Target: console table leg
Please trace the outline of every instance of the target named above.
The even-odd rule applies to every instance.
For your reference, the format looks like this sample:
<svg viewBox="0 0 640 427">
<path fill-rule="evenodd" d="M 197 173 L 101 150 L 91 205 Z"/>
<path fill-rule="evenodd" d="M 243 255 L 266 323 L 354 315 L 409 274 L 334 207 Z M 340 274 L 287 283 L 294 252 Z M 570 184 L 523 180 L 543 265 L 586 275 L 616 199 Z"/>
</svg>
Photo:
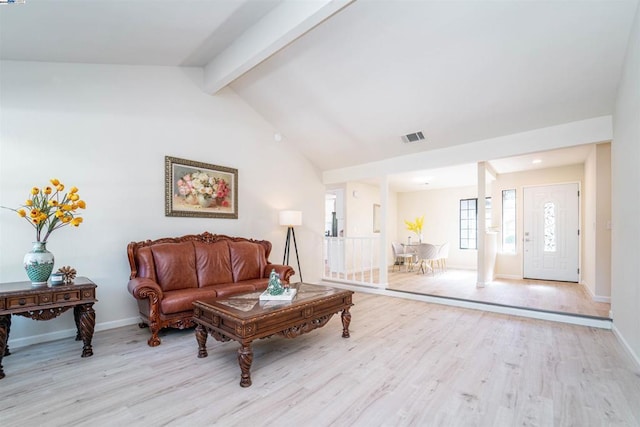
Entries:
<svg viewBox="0 0 640 427">
<path fill-rule="evenodd" d="M 75 340 L 78 341 L 82 340 L 81 332 L 80 319 L 80 310 L 78 310 L 76 306 L 74 309 L 73 314 L 77 332 L 76 335 Z"/>
<path fill-rule="evenodd" d="M 10 317 L 12 316 L 9 314 L 7 315 L 0 315 L 0 379 L 4 378 L 5 376 L 2 365 L 2 358 L 6 355 L 8 355 L 8 345 L 7 345 L 9 334 L 11 321 Z"/>
<path fill-rule="evenodd" d="M 10 334 L 11 320 L 11 315 L 6 315 L 6 332 L 5 347 L 4 351 L 0 350 L 0 361 L 2 355 L 7 356 L 11 354 L 10 349 L 9 351 L 8 339 Z M 4 321 L 3 319 L 0 319 L 0 323 Z M 1 339 L 1 334 L 0 336 L 0 341 Z M 1 324 L 0 327 L 2 327 Z"/>
<path fill-rule="evenodd" d="M 252 362 L 253 356 L 253 352 L 251 348 L 251 344 L 250 343 L 246 344 L 241 344 L 241 346 L 238 350 L 238 359 L 241 370 L 241 376 L 240 387 L 249 387 L 252 383 L 250 375 L 250 370 Z"/>
<path fill-rule="evenodd" d="M 349 311 L 349 310 L 348 306 L 347 308 L 343 309 L 341 316 L 343 327 L 343 332 L 342 337 L 345 338 L 350 338 L 349 327 L 351 319 L 351 315 Z"/>
<path fill-rule="evenodd" d="M 197 324 L 195 331 L 195 334 L 198 345 L 198 358 L 204 358 L 208 356 L 208 353 L 206 347 L 206 343 L 208 335 L 206 328 L 202 324 Z"/>
<path fill-rule="evenodd" d="M 93 303 L 76 306 L 74 308 L 74 316 L 77 318 L 78 332 L 83 342 L 83 348 L 82 357 L 89 357 L 93 355 L 93 352 L 91 343 L 94 331 L 95 323 L 95 312 L 93 308 Z"/>
</svg>

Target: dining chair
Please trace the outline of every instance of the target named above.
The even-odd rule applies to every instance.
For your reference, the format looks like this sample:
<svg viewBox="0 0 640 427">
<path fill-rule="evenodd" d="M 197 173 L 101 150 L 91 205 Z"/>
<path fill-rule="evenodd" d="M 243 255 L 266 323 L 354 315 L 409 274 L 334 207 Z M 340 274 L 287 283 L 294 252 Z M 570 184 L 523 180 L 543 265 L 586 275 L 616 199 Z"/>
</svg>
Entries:
<svg viewBox="0 0 640 427">
<path fill-rule="evenodd" d="M 428 271 L 424 270 L 426 269 L 430 270 L 435 276 L 434 264 L 437 259 L 438 253 L 438 249 L 435 245 L 427 243 L 423 243 L 416 246 L 416 253 L 418 260 L 420 272 L 424 274 Z"/>
<path fill-rule="evenodd" d="M 406 250 L 404 246 L 397 242 L 392 242 L 392 248 L 394 256 L 395 262 L 394 260 L 394 265 L 392 271 L 395 269 L 396 264 L 400 269 L 402 265 L 406 266 L 407 272 L 412 267 L 413 261 L 414 253 Z"/>
<path fill-rule="evenodd" d="M 443 243 L 438 249 L 438 255 L 437 264 L 438 266 L 443 272 L 447 270 L 446 263 L 447 259 L 448 259 L 450 243 L 448 242 Z"/>
</svg>

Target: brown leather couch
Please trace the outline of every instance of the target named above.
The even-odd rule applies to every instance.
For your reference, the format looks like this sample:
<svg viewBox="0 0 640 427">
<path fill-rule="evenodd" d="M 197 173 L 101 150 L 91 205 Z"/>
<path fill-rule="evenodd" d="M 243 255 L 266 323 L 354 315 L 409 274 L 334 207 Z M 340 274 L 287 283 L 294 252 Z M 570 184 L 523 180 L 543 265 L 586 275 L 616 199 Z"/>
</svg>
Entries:
<svg viewBox="0 0 640 427">
<path fill-rule="evenodd" d="M 258 291 L 266 289 L 271 271 L 275 269 L 283 283 L 289 283 L 289 278 L 296 273 L 290 266 L 271 264 L 268 259 L 272 246 L 270 242 L 220 235 L 214 235 L 206 232 L 202 234 L 129 243 L 127 250 L 131 271 L 128 290 L 137 300 L 142 321 L 140 327 L 149 326 L 152 335 L 148 341 L 149 346 L 158 346 L 161 342 L 157 333 L 163 328 L 169 327 L 181 329 L 196 326 L 192 321 L 193 301 L 220 297 L 225 297 L 240 293 Z"/>
</svg>

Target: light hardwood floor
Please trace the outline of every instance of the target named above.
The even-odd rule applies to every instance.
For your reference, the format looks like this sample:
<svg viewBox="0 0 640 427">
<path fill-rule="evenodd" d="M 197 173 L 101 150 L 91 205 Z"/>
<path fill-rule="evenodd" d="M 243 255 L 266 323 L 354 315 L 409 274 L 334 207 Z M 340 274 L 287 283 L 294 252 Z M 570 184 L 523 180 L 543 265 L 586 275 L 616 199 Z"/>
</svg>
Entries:
<svg viewBox="0 0 640 427">
<path fill-rule="evenodd" d="M 165 332 L 162 345 L 153 349 L 147 346 L 148 331 L 132 326 L 95 333 L 93 357 L 80 359 L 81 345 L 72 338 L 20 348 L 3 360 L 7 377 L 0 381 L 0 423 L 3 427 L 44 425 L 59 426 L 322 426 L 640 426 L 640 371 L 611 331 L 509 316 L 371 294 L 355 293 L 349 339 L 342 339 L 340 316 L 334 316 L 326 326 L 292 340 L 276 337 L 254 342 L 253 385 L 246 389 L 238 387 L 240 372 L 236 357 L 237 343 L 208 340 L 209 358 L 197 359 L 197 344 L 192 330 Z"/>
<path fill-rule="evenodd" d="M 476 288 L 477 276 L 476 271 L 450 269 L 444 272 L 421 274 L 396 269 L 389 270 L 389 282 L 388 289 L 398 290 L 430 295 L 441 296 L 520 307 L 598 317 L 609 318 L 610 304 L 594 301 L 582 284 L 574 283 L 532 280 L 497 279 L 482 288 Z"/>
<path fill-rule="evenodd" d="M 426 295 L 459 299 L 546 311 L 566 313 L 610 319 L 610 303 L 595 302 L 582 284 L 574 283 L 533 280 L 497 279 L 483 288 L 477 288 L 477 272 L 473 270 L 463 270 L 449 269 L 444 272 L 421 274 L 415 268 L 410 271 L 403 267 L 389 267 L 387 289 Z M 369 272 L 330 275 L 326 270 L 326 277 L 332 280 L 360 281 L 368 283 L 370 279 Z M 373 282 L 379 282 L 379 271 L 373 270 Z"/>
</svg>

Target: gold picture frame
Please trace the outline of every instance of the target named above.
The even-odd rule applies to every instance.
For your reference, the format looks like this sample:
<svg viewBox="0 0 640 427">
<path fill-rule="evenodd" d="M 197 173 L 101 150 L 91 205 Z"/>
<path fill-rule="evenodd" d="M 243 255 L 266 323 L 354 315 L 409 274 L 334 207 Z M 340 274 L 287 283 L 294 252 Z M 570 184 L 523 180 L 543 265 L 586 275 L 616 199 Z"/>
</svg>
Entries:
<svg viewBox="0 0 640 427">
<path fill-rule="evenodd" d="M 238 169 L 226 167 L 173 157 L 165 156 L 165 216 L 174 217 L 194 217 L 238 219 Z"/>
</svg>

